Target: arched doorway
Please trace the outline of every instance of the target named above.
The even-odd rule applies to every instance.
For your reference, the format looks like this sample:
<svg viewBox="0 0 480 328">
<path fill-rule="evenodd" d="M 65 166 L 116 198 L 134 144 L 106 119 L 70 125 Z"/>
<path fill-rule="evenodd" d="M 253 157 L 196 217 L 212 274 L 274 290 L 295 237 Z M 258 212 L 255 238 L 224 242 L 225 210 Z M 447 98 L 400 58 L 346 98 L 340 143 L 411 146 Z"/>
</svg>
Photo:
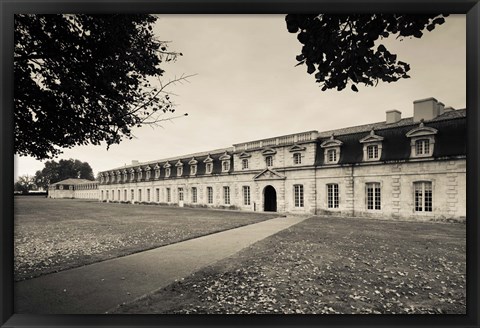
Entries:
<svg viewBox="0 0 480 328">
<path fill-rule="evenodd" d="M 277 203 L 276 192 L 275 188 L 269 185 L 265 187 L 264 192 L 264 211 L 275 212 L 277 211 Z"/>
</svg>

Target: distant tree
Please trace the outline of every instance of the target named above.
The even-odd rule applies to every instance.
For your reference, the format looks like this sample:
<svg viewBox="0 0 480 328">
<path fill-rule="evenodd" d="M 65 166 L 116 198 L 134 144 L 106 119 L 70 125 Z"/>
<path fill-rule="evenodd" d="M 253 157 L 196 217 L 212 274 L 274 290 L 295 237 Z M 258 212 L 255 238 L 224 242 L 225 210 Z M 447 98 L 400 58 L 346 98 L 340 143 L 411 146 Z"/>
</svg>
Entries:
<svg viewBox="0 0 480 328">
<path fill-rule="evenodd" d="M 79 178 L 91 180 L 94 180 L 94 177 L 92 169 L 88 163 L 73 159 L 63 160 L 63 159 L 58 162 L 53 160 L 45 162 L 45 166 L 40 172 L 40 170 L 36 172 L 34 180 L 37 186 L 41 187 L 45 189 L 51 184 L 70 178 Z"/>
<path fill-rule="evenodd" d="M 24 176 L 19 176 L 18 180 L 14 185 L 14 191 L 19 192 L 23 194 L 27 194 L 31 190 L 35 190 L 37 187 L 34 181 L 35 181 L 34 177 L 26 175 L 22 175 Z"/>
<path fill-rule="evenodd" d="M 410 69 L 409 64 L 398 60 L 396 54 L 391 53 L 379 42 L 384 38 L 395 36 L 401 40 L 406 37 L 421 38 L 425 30 L 432 31 L 436 26 L 444 23 L 446 15 L 372 14 L 341 15 L 321 14 L 302 15 L 298 14 L 288 14 L 286 18 L 287 30 L 292 33 L 298 33 L 297 39 L 303 46 L 301 52 L 296 58 L 299 65 L 306 65 L 308 74 L 314 74 L 316 81 L 322 87 L 322 91 L 335 88 L 339 91 L 346 88 L 349 83 L 353 91 L 358 92 L 357 85 L 361 83 L 367 86 L 377 85 L 378 81 L 395 82 L 402 78 L 410 78 L 407 73 Z"/>
<path fill-rule="evenodd" d="M 159 79 L 165 71 L 159 67 L 161 63 L 175 61 L 181 53 L 168 50 L 168 42 L 157 39 L 153 33 L 153 24 L 157 21 L 157 16 L 144 14 L 112 15 L 63 15 L 16 14 L 14 20 L 14 127 L 15 153 L 42 159 L 51 158 L 61 153 L 59 147 L 68 148 L 78 145 L 107 143 L 107 147 L 121 141 L 124 137 L 132 138 L 131 129 L 136 126 L 159 123 L 161 114 L 175 111 L 175 106 L 166 90 L 175 83 L 184 81 L 187 77 L 183 76 L 166 82 Z M 153 86 L 153 80 L 159 81 Z"/>
</svg>

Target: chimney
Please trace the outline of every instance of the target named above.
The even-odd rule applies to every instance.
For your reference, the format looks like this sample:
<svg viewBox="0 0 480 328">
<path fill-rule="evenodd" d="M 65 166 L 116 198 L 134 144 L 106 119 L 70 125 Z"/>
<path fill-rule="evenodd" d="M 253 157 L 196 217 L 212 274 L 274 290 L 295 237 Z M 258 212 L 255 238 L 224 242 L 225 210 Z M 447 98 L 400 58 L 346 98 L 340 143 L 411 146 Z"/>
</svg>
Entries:
<svg viewBox="0 0 480 328">
<path fill-rule="evenodd" d="M 442 102 L 438 102 L 437 107 L 438 112 L 438 116 L 442 115 L 444 112 L 445 106 Z"/>
<path fill-rule="evenodd" d="M 138 165 L 139 163 L 139 161 L 137 160 L 132 160 L 132 165 Z"/>
<path fill-rule="evenodd" d="M 401 112 L 397 110 L 389 110 L 391 111 L 386 111 L 386 124 L 389 124 L 396 123 L 401 120 Z"/>
<path fill-rule="evenodd" d="M 448 112 L 456 110 L 452 107 L 450 106 L 449 106 L 444 108 L 444 112 Z"/>
<path fill-rule="evenodd" d="M 419 122 L 422 120 L 428 121 L 433 119 L 438 116 L 438 102 L 435 98 L 431 97 L 432 98 L 428 98 L 414 101 L 414 111 L 413 122 Z"/>
</svg>

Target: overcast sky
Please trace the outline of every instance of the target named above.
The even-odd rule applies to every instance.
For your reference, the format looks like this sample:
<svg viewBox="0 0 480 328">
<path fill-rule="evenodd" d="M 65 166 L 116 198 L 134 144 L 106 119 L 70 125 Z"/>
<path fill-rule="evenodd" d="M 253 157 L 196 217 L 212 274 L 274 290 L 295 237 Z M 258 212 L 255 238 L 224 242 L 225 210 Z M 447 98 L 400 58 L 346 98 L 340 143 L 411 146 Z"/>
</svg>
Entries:
<svg viewBox="0 0 480 328">
<path fill-rule="evenodd" d="M 177 95 L 174 100 L 178 104 L 177 113 L 188 113 L 188 116 L 162 123 L 162 127 L 145 126 L 134 130 L 135 138 L 113 146 L 107 151 L 105 146 L 81 146 L 66 150 L 55 160 L 73 158 L 90 163 L 95 175 L 101 171 L 128 164 L 133 160 L 148 161 L 231 146 L 240 142 L 312 130 L 322 131 L 385 120 L 385 111 L 396 109 L 402 111 L 402 117 L 413 116 L 413 100 L 433 97 L 454 108 L 465 108 L 466 96 L 466 28 L 464 15 L 452 15 L 446 18 L 446 22 L 430 33 L 425 33 L 421 39 L 389 40 L 382 41 L 392 53 L 397 53 L 399 59 L 411 65 L 410 78 L 394 83 L 379 83 L 377 87 L 359 87 L 358 94 L 350 90 L 322 92 L 303 66 L 296 67 L 295 56 L 300 53 L 301 45 L 296 39 L 296 35 L 288 33 L 283 15 L 161 15 L 155 29 L 156 34 L 160 39 L 171 41 L 170 49 L 184 53 L 177 61 L 163 66 L 166 71 L 164 81 L 185 74 L 197 74 L 186 82 L 171 89 Z M 32 158 L 15 156 L 15 177 L 27 174 L 31 175 L 45 167 L 43 163 Z"/>
</svg>

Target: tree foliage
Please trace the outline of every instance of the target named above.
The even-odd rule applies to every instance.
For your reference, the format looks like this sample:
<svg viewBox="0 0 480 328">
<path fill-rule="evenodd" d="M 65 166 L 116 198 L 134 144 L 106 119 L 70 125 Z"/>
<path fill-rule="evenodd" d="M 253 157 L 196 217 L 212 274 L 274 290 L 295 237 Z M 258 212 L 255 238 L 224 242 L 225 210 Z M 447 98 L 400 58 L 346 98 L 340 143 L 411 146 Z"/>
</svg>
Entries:
<svg viewBox="0 0 480 328">
<path fill-rule="evenodd" d="M 350 84 L 353 91 L 358 91 L 357 84 L 363 84 L 369 86 L 377 85 L 378 81 L 395 82 L 402 78 L 410 78 L 407 73 L 410 69 L 409 64 L 399 60 L 396 54 L 392 54 L 381 42 L 385 38 L 395 36 L 400 39 L 408 37 L 421 38 L 425 30 L 432 31 L 436 26 L 444 23 L 446 15 L 373 14 L 341 15 L 314 14 L 310 15 L 290 14 L 286 16 L 287 29 L 291 33 L 298 33 L 297 38 L 302 45 L 301 53 L 296 58 L 299 65 L 306 65 L 308 74 L 314 74 L 316 81 L 322 87 L 322 91 L 335 88 L 339 91 L 345 88 Z"/>
<path fill-rule="evenodd" d="M 40 172 L 40 170 L 36 172 L 34 180 L 37 186 L 41 187 L 45 189 L 51 184 L 70 178 L 78 178 L 90 180 L 94 180 L 94 177 L 92 169 L 88 163 L 77 160 L 72 159 L 66 160 L 61 159 L 59 162 L 53 160 L 45 162 L 45 166 Z"/>
<path fill-rule="evenodd" d="M 159 40 L 153 35 L 153 25 L 157 18 L 152 15 L 64 15 L 16 14 L 14 21 L 14 91 L 14 116 L 15 152 L 20 155 L 28 155 L 40 159 L 52 158 L 61 152 L 59 148 L 70 148 L 79 145 L 107 143 L 107 147 L 121 141 L 124 137 L 132 138 L 131 128 L 146 123 L 155 123 L 161 114 L 174 111 L 174 105 L 166 88 L 184 79 L 184 77 L 163 83 L 160 79 L 164 71 L 159 64 L 174 61 L 182 53 L 168 51 L 168 42 Z"/>
<path fill-rule="evenodd" d="M 29 194 L 27 193 L 31 190 L 35 190 L 37 188 L 34 177 L 27 175 L 23 175 L 25 176 L 19 176 L 17 182 L 15 182 L 14 187 L 14 191 L 19 192 L 23 194 Z"/>
</svg>

